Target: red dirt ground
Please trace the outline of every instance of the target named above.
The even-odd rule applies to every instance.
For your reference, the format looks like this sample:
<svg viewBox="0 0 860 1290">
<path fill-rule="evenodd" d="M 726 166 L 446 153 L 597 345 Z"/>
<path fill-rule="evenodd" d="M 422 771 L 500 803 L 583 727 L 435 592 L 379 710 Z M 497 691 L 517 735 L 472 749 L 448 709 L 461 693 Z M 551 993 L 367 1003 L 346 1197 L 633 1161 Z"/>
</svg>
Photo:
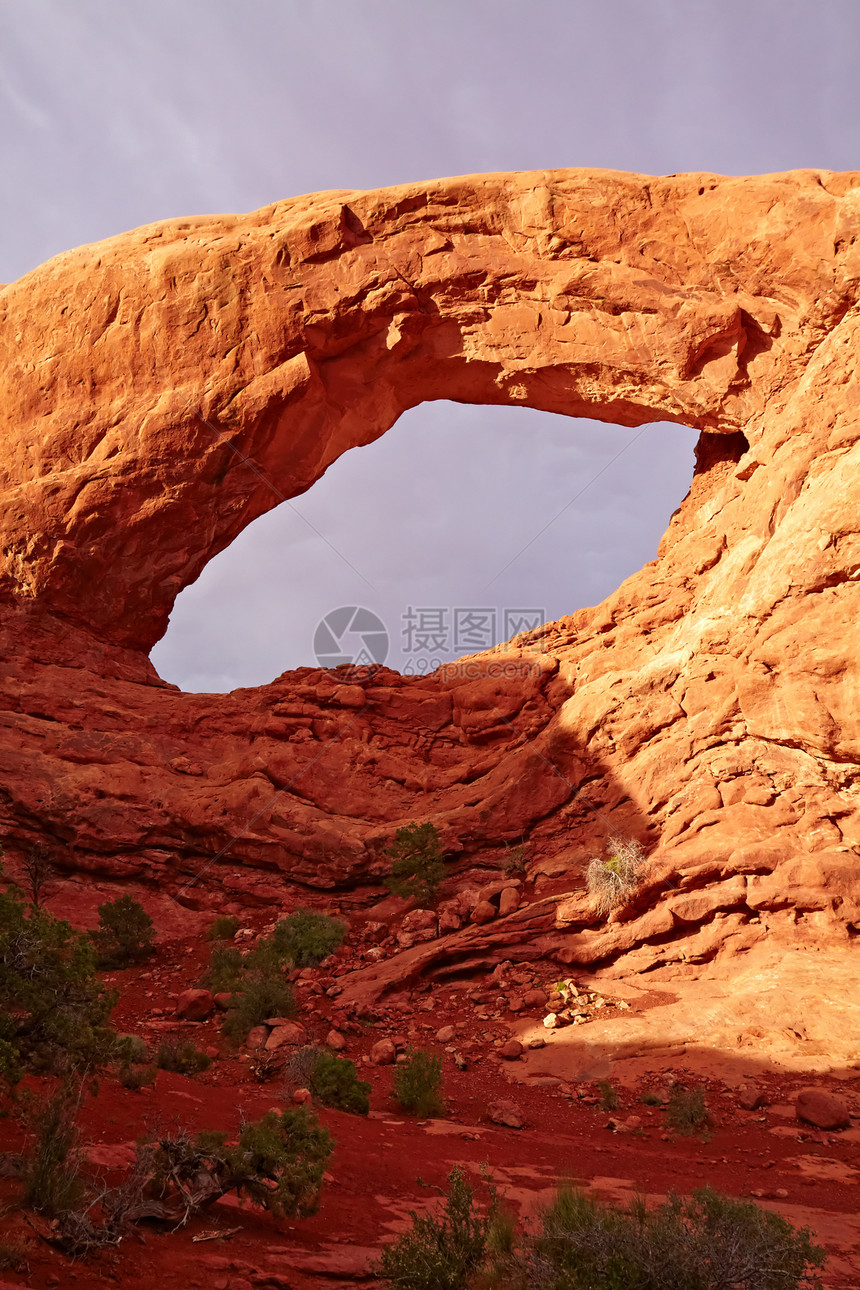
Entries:
<svg viewBox="0 0 860 1290">
<path fill-rule="evenodd" d="M 731 1081 L 703 1075 L 703 1056 L 690 1049 L 613 1065 L 612 1082 L 622 1104 L 613 1112 L 604 1111 L 596 1081 L 572 1082 L 551 1074 L 550 1047 L 508 1064 L 494 1052 L 494 1040 L 523 1030 L 523 1016 L 494 1016 L 493 998 L 476 1005 L 469 994 L 493 989 L 487 973 L 482 979 L 426 987 L 390 1007 L 350 1022 L 338 1015 L 337 1000 L 299 990 L 300 1019 L 308 1028 L 308 1039 L 323 1043 L 334 1017 L 348 1040 L 345 1052 L 373 1084 L 369 1118 L 317 1108 L 336 1141 L 318 1213 L 310 1219 L 278 1222 L 259 1210 L 224 1200 L 177 1232 L 146 1224 L 119 1247 L 85 1263 L 73 1263 L 42 1239 L 24 1214 L 12 1207 L 0 1216 L 0 1241 L 14 1234 L 29 1243 L 29 1271 L 0 1273 L 0 1290 L 8 1286 L 153 1286 L 237 1290 L 374 1284 L 367 1267 L 385 1241 L 408 1224 L 408 1210 L 423 1208 L 439 1195 L 454 1164 L 463 1165 L 479 1186 L 485 1165 L 515 1208 L 528 1216 L 562 1180 L 573 1180 L 616 1202 L 642 1192 L 654 1200 L 705 1185 L 738 1197 L 753 1197 L 813 1232 L 830 1256 L 823 1283 L 831 1290 L 855 1290 L 860 1283 L 860 1070 L 814 1081 L 846 1098 L 857 1120 L 847 1132 L 821 1133 L 794 1119 L 794 1094 L 809 1078 L 739 1054 Z M 166 1033 L 219 1049 L 211 1068 L 194 1079 L 160 1071 L 154 1086 L 136 1092 L 122 1088 L 113 1074 L 100 1079 L 98 1096 L 84 1098 L 80 1114 L 81 1140 L 89 1149 L 130 1143 L 165 1122 L 236 1132 L 242 1117 L 253 1118 L 289 1100 L 282 1075 L 262 1085 L 250 1073 L 247 1053 L 233 1051 L 219 1034 L 218 1019 L 196 1024 L 172 1020 L 174 998 L 202 975 L 211 945 L 199 937 L 161 943 L 151 964 L 107 974 L 121 992 L 113 1020 L 119 1030 L 141 1034 L 150 1044 Z M 393 1034 L 442 1053 L 447 1115 L 441 1120 L 418 1122 L 401 1113 L 391 1094 L 393 1069 L 364 1063 L 377 1039 Z M 668 1078 L 704 1087 L 713 1124 L 709 1140 L 667 1134 L 664 1109 L 640 1102 L 643 1089 L 665 1087 Z M 520 1131 L 488 1123 L 485 1108 L 499 1098 L 516 1101 L 526 1120 Z M 434 1034 L 449 1022 L 462 1027 L 456 1046 L 467 1049 L 468 1069 L 461 1072 Z M 737 1084 L 741 1077 L 765 1092 L 768 1105 L 752 1113 L 739 1108 Z M 0 1121 L 0 1143 L 5 1150 L 21 1150 L 25 1132 L 14 1118 Z M 6 1179 L 0 1182 L 2 1207 L 13 1205 L 18 1185 Z M 614 1131 L 608 1124 L 634 1115 L 642 1122 L 632 1131 Z M 661 997 L 657 990 L 637 1003 L 640 1012 Z M 544 964 L 543 980 L 554 980 L 558 968 Z M 620 1027 L 628 1014 L 608 1008 Z M 602 991 L 611 1000 L 611 982 Z"/>
</svg>

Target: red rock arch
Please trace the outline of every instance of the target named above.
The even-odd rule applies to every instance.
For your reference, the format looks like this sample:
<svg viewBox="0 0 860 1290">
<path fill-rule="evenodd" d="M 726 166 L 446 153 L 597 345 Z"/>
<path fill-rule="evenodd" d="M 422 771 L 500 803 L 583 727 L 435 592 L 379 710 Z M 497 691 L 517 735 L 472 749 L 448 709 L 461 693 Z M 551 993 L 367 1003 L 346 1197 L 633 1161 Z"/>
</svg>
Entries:
<svg viewBox="0 0 860 1290">
<path fill-rule="evenodd" d="M 768 401 L 791 382 L 852 291 L 852 266 L 833 246 L 852 195 L 843 178 L 808 172 L 746 181 L 699 175 L 659 179 L 604 171 L 560 171 L 469 177 L 370 193 L 335 192 L 278 203 L 252 215 L 167 221 L 59 257 L 3 291 L 3 428 L 2 591 L 9 597 L 33 598 L 117 644 L 147 649 L 162 635 L 174 596 L 251 520 L 277 502 L 262 476 L 286 497 L 305 491 L 341 452 L 381 435 L 409 405 L 438 397 L 493 404 L 516 401 L 541 409 L 629 424 L 665 418 L 719 433 L 753 427 Z"/>
</svg>

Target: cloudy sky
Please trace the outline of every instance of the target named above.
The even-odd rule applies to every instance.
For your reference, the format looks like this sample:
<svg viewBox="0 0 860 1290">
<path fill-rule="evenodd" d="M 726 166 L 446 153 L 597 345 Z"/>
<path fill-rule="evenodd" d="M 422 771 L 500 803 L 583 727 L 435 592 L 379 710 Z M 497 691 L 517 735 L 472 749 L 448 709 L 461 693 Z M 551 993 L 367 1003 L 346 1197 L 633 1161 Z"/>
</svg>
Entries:
<svg viewBox="0 0 860 1290">
<path fill-rule="evenodd" d="M 368 188 L 470 172 L 576 166 L 607 167 L 659 174 L 691 170 L 743 175 L 802 167 L 860 168 L 860 3 L 856 0 L 241 0 L 5 0 L 0 9 L 0 281 L 11 281 L 56 253 L 158 219 L 196 213 L 249 211 L 279 198 L 330 188 Z M 310 493 L 258 520 L 183 593 L 153 658 L 162 675 L 190 690 L 221 690 L 264 682 L 288 668 L 314 662 L 314 635 L 320 619 L 339 606 L 363 605 L 380 617 L 390 636 L 389 663 L 417 671 L 460 653 L 484 632 L 504 639 L 511 614 L 530 609 L 551 618 L 600 600 L 649 558 L 691 479 L 693 434 L 682 427 L 657 425 L 637 431 L 517 409 L 485 409 L 440 402 L 411 410 L 380 442 L 342 457 Z M 453 628 L 471 608 L 474 638 L 457 644 Z"/>
</svg>

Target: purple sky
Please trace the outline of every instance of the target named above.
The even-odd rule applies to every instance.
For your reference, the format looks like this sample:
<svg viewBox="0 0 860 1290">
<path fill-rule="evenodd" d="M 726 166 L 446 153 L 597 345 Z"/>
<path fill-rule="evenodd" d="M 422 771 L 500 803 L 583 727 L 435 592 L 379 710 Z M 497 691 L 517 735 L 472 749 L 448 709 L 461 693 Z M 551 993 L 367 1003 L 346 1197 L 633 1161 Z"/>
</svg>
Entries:
<svg viewBox="0 0 860 1290">
<path fill-rule="evenodd" d="M 10 281 L 58 252 L 153 220 L 187 214 L 252 210 L 276 199 L 327 188 L 374 187 L 468 172 L 585 165 L 663 174 L 695 169 L 742 175 L 802 167 L 858 169 L 860 134 L 860 4 L 855 0 L 332 0 L 74 0 L 7 0 L 0 10 L 0 137 L 3 183 L 0 281 Z M 310 493 L 256 521 L 179 599 L 167 635 L 152 655 L 162 675 L 190 689 L 223 690 L 268 680 L 290 666 L 313 663 L 313 632 L 324 613 L 341 605 L 364 604 L 383 618 L 391 637 L 390 663 L 417 668 L 458 652 L 451 632 L 445 651 L 403 653 L 406 610 L 463 609 L 495 609 L 499 636 L 505 609 L 540 608 L 551 618 L 601 599 L 649 558 L 691 479 L 693 433 L 661 424 L 637 431 L 517 409 L 485 409 L 439 402 L 411 410 L 380 442 L 342 457 Z"/>
</svg>

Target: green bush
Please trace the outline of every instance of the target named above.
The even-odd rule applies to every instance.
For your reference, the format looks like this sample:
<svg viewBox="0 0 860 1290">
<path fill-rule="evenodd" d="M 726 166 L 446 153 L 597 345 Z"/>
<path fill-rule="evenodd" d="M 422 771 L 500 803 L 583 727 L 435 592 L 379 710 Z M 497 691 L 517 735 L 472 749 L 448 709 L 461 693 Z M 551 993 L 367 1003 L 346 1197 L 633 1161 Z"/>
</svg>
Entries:
<svg viewBox="0 0 860 1290">
<path fill-rule="evenodd" d="M 193 1075 L 206 1070 L 211 1064 L 211 1059 L 207 1054 L 196 1048 L 194 1044 L 186 1041 L 178 1042 L 164 1042 L 159 1047 L 156 1058 L 156 1063 L 159 1069 L 180 1074 Z"/>
<path fill-rule="evenodd" d="M 0 1081 L 13 1085 L 26 1069 L 60 1073 L 75 1068 L 97 1068 L 110 1060 L 116 1037 L 107 1020 L 118 996 L 96 977 L 94 952 L 89 940 L 43 909 L 27 903 L 18 887 L 11 883 L 0 894 Z"/>
<path fill-rule="evenodd" d="M 598 1087 L 600 1094 L 600 1100 L 601 1108 L 606 1111 L 613 1111 L 619 1108 L 620 1102 L 618 1094 L 609 1081 L 603 1080 L 598 1082 Z"/>
<path fill-rule="evenodd" d="M 602 858 L 592 858 L 587 869 L 586 881 L 588 892 L 597 896 L 598 913 L 605 915 L 628 900 L 639 883 L 646 860 L 643 847 L 637 840 L 616 836 L 611 836 L 606 845 L 606 855 Z"/>
<path fill-rule="evenodd" d="M 406 898 L 415 898 L 424 905 L 432 902 L 446 874 L 444 858 L 437 829 L 431 822 L 421 824 L 413 823 L 397 830 L 394 841 L 385 853 L 394 860 L 389 876 L 385 880 L 386 884 L 394 894 Z"/>
<path fill-rule="evenodd" d="M 691 1136 L 706 1132 L 712 1121 L 706 1105 L 703 1087 L 688 1090 L 679 1084 L 674 1084 L 671 1089 L 666 1109 L 666 1122 L 669 1129 L 682 1136 Z"/>
<path fill-rule="evenodd" d="M 291 1017 L 296 1015 L 295 999 L 291 986 L 282 976 L 256 975 L 241 979 L 238 990 L 234 991 L 229 1008 L 222 1024 L 222 1033 L 236 1043 L 243 1043 L 252 1028 L 270 1017 Z"/>
<path fill-rule="evenodd" d="M 118 1074 L 118 1079 L 121 1086 L 131 1091 L 138 1091 L 142 1088 L 150 1086 L 155 1082 L 157 1075 L 157 1066 L 145 1065 L 134 1065 L 125 1061 L 120 1067 Z"/>
<path fill-rule="evenodd" d="M 91 935 L 97 951 L 99 964 L 103 966 L 121 966 L 144 958 L 151 952 L 154 934 L 154 926 L 151 918 L 137 901 L 127 895 L 98 907 L 99 926 Z"/>
<path fill-rule="evenodd" d="M 316 1211 L 323 1175 L 333 1147 L 328 1131 L 303 1107 L 268 1113 L 260 1120 L 243 1126 L 236 1144 L 228 1144 L 226 1133 L 204 1132 L 193 1139 L 184 1131 L 160 1137 L 153 1155 L 154 1177 L 149 1191 L 170 1207 L 184 1206 L 186 1217 L 232 1191 L 251 1200 L 279 1218 L 310 1215 Z"/>
<path fill-rule="evenodd" d="M 299 909 L 276 925 L 272 937 L 276 950 L 297 967 L 316 966 L 341 946 L 346 935 L 347 928 L 345 922 L 309 910 Z"/>
<path fill-rule="evenodd" d="M 495 1210 L 495 1192 L 491 1187 L 491 1203 L 486 1213 L 480 1214 L 475 1206 L 473 1192 L 460 1168 L 454 1167 L 449 1176 L 449 1190 L 444 1207 L 434 1213 L 418 1214 L 411 1210 L 412 1228 L 384 1249 L 372 1272 L 388 1284 L 408 1290 L 459 1290 L 473 1284 L 473 1278 L 485 1262 Z"/>
<path fill-rule="evenodd" d="M 310 1075 L 309 1090 L 325 1105 L 358 1115 L 368 1115 L 369 1109 L 370 1082 L 358 1080 L 356 1066 L 351 1060 L 340 1058 L 324 1050 L 320 1050 Z"/>
<path fill-rule="evenodd" d="M 238 916 L 228 915 L 217 916 L 206 933 L 207 939 L 218 941 L 232 939 L 241 926 Z"/>
<path fill-rule="evenodd" d="M 624 1211 L 603 1204 L 574 1189 L 562 1189 L 542 1215 L 542 1232 L 527 1239 L 519 1261 L 520 1283 L 532 1290 L 794 1290 L 821 1285 L 808 1270 L 823 1266 L 823 1251 L 812 1245 L 808 1229 L 795 1230 L 784 1218 L 754 1205 L 719 1195 L 708 1189 L 698 1191 L 686 1202 L 674 1196 L 657 1209 L 649 1211 L 641 1198 Z"/>
<path fill-rule="evenodd" d="M 442 1081 L 441 1057 L 427 1051 L 410 1049 L 407 1053 L 407 1061 L 395 1068 L 393 1089 L 395 1097 L 402 1109 L 421 1118 L 425 1118 L 444 1115 L 445 1107 L 440 1093 Z"/>
<path fill-rule="evenodd" d="M 244 965 L 244 960 L 240 950 L 234 946 L 216 945 L 212 950 L 208 968 L 203 978 L 203 984 L 214 993 L 231 992 L 240 987 Z"/>
<path fill-rule="evenodd" d="M 73 1210 L 82 1202 L 85 1190 L 75 1149 L 78 1138 L 76 1123 L 77 1100 L 70 1086 L 65 1085 L 37 1108 L 34 1119 L 35 1146 L 25 1165 L 24 1176 L 25 1185 L 23 1199 L 26 1205 L 51 1218 Z"/>
</svg>

